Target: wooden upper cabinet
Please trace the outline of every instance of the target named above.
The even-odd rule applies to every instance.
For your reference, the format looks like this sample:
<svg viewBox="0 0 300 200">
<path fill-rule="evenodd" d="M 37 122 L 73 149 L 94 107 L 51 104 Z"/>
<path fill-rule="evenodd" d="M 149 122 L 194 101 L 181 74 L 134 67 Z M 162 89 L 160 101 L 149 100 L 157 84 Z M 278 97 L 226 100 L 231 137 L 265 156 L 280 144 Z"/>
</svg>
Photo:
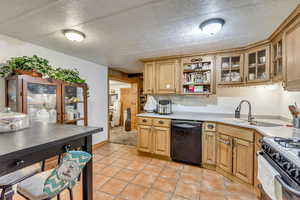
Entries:
<svg viewBox="0 0 300 200">
<path fill-rule="evenodd" d="M 196 56 L 192 57 L 186 57 L 181 59 L 181 70 L 180 68 L 181 73 L 180 77 L 182 82 L 181 87 L 181 92 L 182 94 L 193 95 L 209 95 L 215 93 L 215 57 L 213 56 Z"/>
<path fill-rule="evenodd" d="M 244 81 L 244 58 L 243 54 L 231 54 L 229 55 L 221 55 L 217 56 L 216 64 L 217 72 L 217 80 L 219 85 L 225 84 L 236 84 L 243 83 Z"/>
<path fill-rule="evenodd" d="M 155 70 L 155 62 L 147 62 L 149 63 L 145 63 L 144 68 L 144 94 L 151 94 L 155 93 L 155 75 L 156 71 Z"/>
<path fill-rule="evenodd" d="M 179 73 L 179 64 L 178 60 L 167 60 L 165 61 L 160 61 L 156 63 L 156 93 L 161 94 L 174 94 L 179 93 L 180 76 Z"/>
<path fill-rule="evenodd" d="M 283 71 L 284 67 L 283 58 L 283 41 L 281 37 L 280 37 L 273 42 L 271 48 L 271 75 L 272 81 L 282 81 L 283 79 Z"/>
<path fill-rule="evenodd" d="M 232 173 L 233 152 L 232 151 L 232 137 L 225 135 L 219 133 L 219 135 L 217 139 L 217 152 L 218 150 L 217 159 L 217 167 L 218 167 L 228 173 Z"/>
<path fill-rule="evenodd" d="M 247 183 L 252 184 L 253 184 L 253 170 L 254 172 L 253 166 L 254 144 L 250 142 L 235 138 L 234 137 L 233 144 L 234 142 L 233 157 L 233 174 L 240 179 Z"/>
<path fill-rule="evenodd" d="M 285 83 L 285 89 L 292 91 L 299 91 L 300 89 L 300 55 L 299 57 L 300 51 L 300 19 L 298 19 L 286 30 L 285 35 L 285 56 L 286 62 Z"/>
<path fill-rule="evenodd" d="M 268 46 L 263 46 L 265 47 L 261 47 L 249 50 L 245 55 L 245 76 L 246 82 L 250 83 L 261 82 L 270 80 L 270 55 L 269 57 L 270 51 L 270 47 Z"/>
</svg>

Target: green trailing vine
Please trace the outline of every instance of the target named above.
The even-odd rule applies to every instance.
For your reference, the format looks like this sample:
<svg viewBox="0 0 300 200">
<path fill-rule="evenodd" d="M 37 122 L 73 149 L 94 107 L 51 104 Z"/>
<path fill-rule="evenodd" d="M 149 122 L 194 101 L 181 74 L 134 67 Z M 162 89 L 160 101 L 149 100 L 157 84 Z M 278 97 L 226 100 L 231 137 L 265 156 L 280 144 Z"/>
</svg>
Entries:
<svg viewBox="0 0 300 200">
<path fill-rule="evenodd" d="M 15 74 L 16 70 L 33 71 L 41 74 L 43 78 L 50 79 L 61 80 L 70 83 L 86 83 L 86 81 L 79 76 L 79 71 L 76 69 L 63 69 L 59 67 L 55 67 L 50 65 L 48 60 L 42 58 L 35 55 L 31 56 L 33 57 L 24 56 L 20 57 L 13 57 L 0 67 L 0 76 L 1 78 L 5 78 L 7 77 Z"/>
</svg>

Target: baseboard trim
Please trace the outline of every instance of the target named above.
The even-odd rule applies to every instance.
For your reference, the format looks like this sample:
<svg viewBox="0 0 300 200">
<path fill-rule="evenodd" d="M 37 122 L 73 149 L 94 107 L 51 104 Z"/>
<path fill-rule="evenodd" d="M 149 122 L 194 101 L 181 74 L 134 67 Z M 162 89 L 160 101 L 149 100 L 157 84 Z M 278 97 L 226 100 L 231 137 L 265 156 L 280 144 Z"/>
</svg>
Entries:
<svg viewBox="0 0 300 200">
<path fill-rule="evenodd" d="M 105 140 L 103 141 L 93 145 L 92 148 L 94 150 L 98 149 L 99 148 L 108 143 L 108 140 Z"/>
</svg>

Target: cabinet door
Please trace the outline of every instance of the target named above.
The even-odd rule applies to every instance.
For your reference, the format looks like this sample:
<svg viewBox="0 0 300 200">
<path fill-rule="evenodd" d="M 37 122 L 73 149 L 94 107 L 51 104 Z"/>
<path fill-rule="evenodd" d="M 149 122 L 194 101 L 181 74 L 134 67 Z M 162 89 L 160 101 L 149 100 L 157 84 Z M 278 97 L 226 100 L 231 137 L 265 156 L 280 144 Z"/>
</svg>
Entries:
<svg viewBox="0 0 300 200">
<path fill-rule="evenodd" d="M 217 141 L 217 152 L 218 150 L 217 159 L 217 167 L 229 173 L 232 173 L 232 161 L 233 157 L 232 150 L 232 138 L 229 136 L 221 134 L 219 134 Z"/>
<path fill-rule="evenodd" d="M 152 126 L 145 126 L 139 125 L 138 128 L 138 150 L 140 151 L 147 152 L 151 152 L 152 146 Z"/>
<path fill-rule="evenodd" d="M 238 178 L 247 183 L 252 184 L 253 184 L 253 165 L 254 167 L 253 158 L 254 144 L 247 141 L 242 140 L 235 138 L 234 141 L 234 147 L 233 166 L 233 174 Z"/>
<path fill-rule="evenodd" d="M 151 94 L 155 93 L 155 62 L 148 62 L 150 63 L 145 63 L 144 68 L 144 94 Z"/>
<path fill-rule="evenodd" d="M 243 62 L 243 55 L 238 54 L 236 55 L 227 55 L 217 57 L 218 80 L 218 84 L 232 84 L 241 83 L 244 81 Z"/>
<path fill-rule="evenodd" d="M 177 60 L 171 60 L 169 61 L 165 61 L 157 62 L 156 69 L 156 74 L 157 80 L 156 84 L 157 88 L 157 93 L 162 94 L 175 94 L 179 89 L 179 84 L 180 80 L 179 73 L 179 64 Z"/>
<path fill-rule="evenodd" d="M 285 47 L 286 53 L 285 51 L 286 65 L 286 77 L 285 86 L 287 90 L 295 90 L 299 91 L 300 89 L 300 69 L 299 67 L 300 63 L 300 59 L 299 55 L 300 51 L 300 20 L 298 20 L 298 22 L 290 27 L 287 31 L 285 37 Z"/>
<path fill-rule="evenodd" d="M 166 156 L 170 156 L 170 128 L 158 127 L 154 127 L 153 130 L 153 153 L 160 155 Z"/>
<path fill-rule="evenodd" d="M 63 84 L 62 87 L 62 118 L 63 118 L 62 122 L 66 124 L 85 125 L 86 127 L 88 122 L 87 115 L 87 85 L 85 84 Z"/>
<path fill-rule="evenodd" d="M 56 81 L 49 81 L 45 79 L 38 78 L 25 76 L 23 78 L 22 94 L 23 104 L 23 112 L 28 114 L 31 121 L 40 121 L 48 123 L 61 123 L 61 84 Z"/>
<path fill-rule="evenodd" d="M 22 91 L 22 79 L 19 79 L 18 76 L 12 76 L 14 77 L 10 77 L 6 78 L 5 83 L 6 83 L 5 88 L 6 94 L 5 103 L 6 107 L 8 107 L 14 112 L 23 112 L 22 97 L 21 99 Z"/>
<path fill-rule="evenodd" d="M 245 77 L 247 82 L 259 82 L 268 81 L 270 78 L 270 61 L 269 63 L 270 55 L 269 57 L 270 47 L 268 46 L 266 47 L 258 48 L 250 51 L 246 54 L 245 69 Z"/>
<path fill-rule="evenodd" d="M 216 140 L 215 133 L 216 132 L 204 132 L 203 135 L 203 163 L 206 164 L 215 165 L 216 163 L 216 145 L 215 138 Z"/>
</svg>

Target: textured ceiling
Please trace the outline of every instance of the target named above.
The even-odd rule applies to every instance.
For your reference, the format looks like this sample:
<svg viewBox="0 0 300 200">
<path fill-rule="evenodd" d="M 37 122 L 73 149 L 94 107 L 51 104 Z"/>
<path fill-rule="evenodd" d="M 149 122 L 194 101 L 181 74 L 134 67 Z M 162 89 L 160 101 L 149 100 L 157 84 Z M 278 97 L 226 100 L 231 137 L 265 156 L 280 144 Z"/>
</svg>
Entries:
<svg viewBox="0 0 300 200">
<path fill-rule="evenodd" d="M 237 47 L 264 39 L 272 33 L 275 29 L 290 13 L 300 2 L 300 0 L 26 0 L 1 0 L 0 5 L 0 33 L 81 58 L 97 63 L 102 64 L 128 72 L 141 72 L 142 66 L 138 59 L 148 57 L 200 52 L 208 50 L 217 50 L 227 48 Z M 213 17 L 221 17 L 227 20 L 222 32 L 214 36 L 208 36 L 200 33 L 198 26 L 204 20 Z M 72 28 L 84 32 L 88 37 L 81 43 L 74 43 L 66 40 L 60 31 L 67 28 Z"/>
</svg>

